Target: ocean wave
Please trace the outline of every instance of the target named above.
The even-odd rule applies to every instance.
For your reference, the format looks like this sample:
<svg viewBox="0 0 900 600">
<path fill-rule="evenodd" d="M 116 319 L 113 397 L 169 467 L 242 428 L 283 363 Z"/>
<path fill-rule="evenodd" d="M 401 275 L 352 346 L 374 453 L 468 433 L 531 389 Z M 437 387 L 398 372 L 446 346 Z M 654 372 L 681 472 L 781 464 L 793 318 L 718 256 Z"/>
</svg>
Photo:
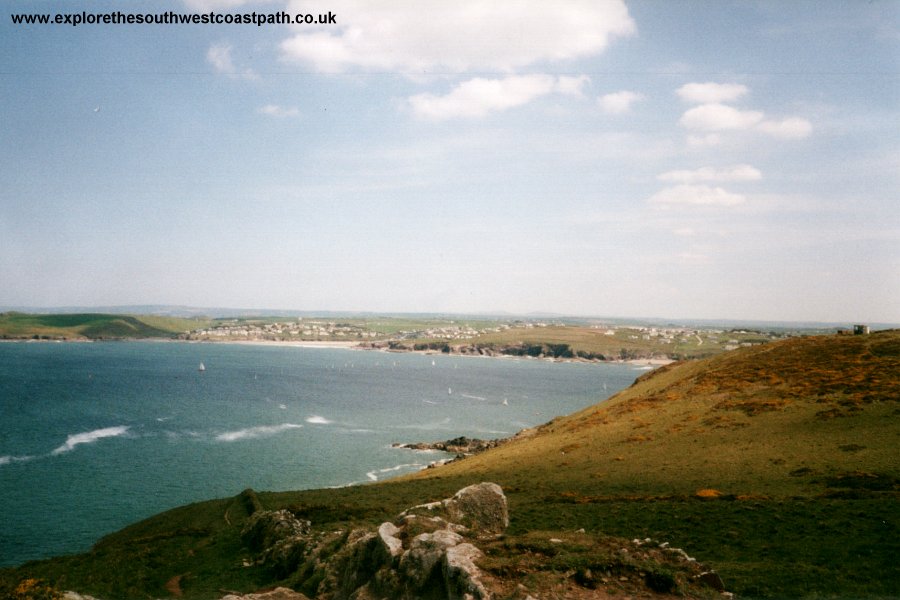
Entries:
<svg viewBox="0 0 900 600">
<path fill-rule="evenodd" d="M 374 481 L 378 480 L 379 475 L 398 471 L 407 468 L 415 468 L 420 469 L 426 466 L 421 463 L 408 463 L 406 464 L 402 464 L 391 467 L 369 471 L 366 475 L 369 480 Z"/>
<path fill-rule="evenodd" d="M 71 435 L 67 436 L 66 443 L 52 451 L 51 455 L 57 455 L 71 451 L 78 445 L 93 443 L 101 439 L 111 437 L 118 437 L 127 433 L 130 428 L 129 426 L 114 426 Z"/>
<path fill-rule="evenodd" d="M 231 442 L 241 440 L 272 436 L 287 430 L 302 428 L 303 426 L 299 424 L 287 423 L 273 426 L 259 426 L 233 431 L 223 433 L 216 436 L 216 441 Z"/>
<path fill-rule="evenodd" d="M 467 394 L 460 394 L 460 396 L 465 398 L 482 401 L 486 401 L 485 397 L 476 396 Z"/>
<path fill-rule="evenodd" d="M 323 424 L 323 425 L 332 423 L 333 422 L 323 417 L 314 415 L 304 420 L 308 423 L 313 424 Z"/>
<path fill-rule="evenodd" d="M 0 466 L 1 466 L 17 462 L 25 462 L 31 460 L 36 457 L 30 456 L 17 456 L 8 455 L 4 456 L 0 456 Z"/>
</svg>

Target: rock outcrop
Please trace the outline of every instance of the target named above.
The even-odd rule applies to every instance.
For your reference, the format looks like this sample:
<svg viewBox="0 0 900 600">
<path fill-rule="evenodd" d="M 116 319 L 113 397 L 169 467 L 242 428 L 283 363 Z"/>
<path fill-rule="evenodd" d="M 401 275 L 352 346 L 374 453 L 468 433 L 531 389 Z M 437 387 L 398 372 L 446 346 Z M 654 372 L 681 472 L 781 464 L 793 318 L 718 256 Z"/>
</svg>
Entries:
<svg viewBox="0 0 900 600">
<path fill-rule="evenodd" d="M 412 507 L 376 527 L 336 531 L 318 531 L 288 511 L 254 511 L 242 531 L 243 543 L 257 555 L 247 565 L 270 567 L 280 583 L 291 585 L 307 595 L 280 588 L 262 593 L 226 596 L 223 600 L 444 600 L 488 600 L 494 597 L 583 599 L 600 590 L 647 598 L 667 598 L 676 592 L 687 598 L 710 598 L 717 592 L 729 597 L 719 576 L 686 554 L 684 550 L 648 539 L 631 541 L 588 534 L 582 529 L 573 533 L 557 532 L 551 538 L 539 533 L 510 538 L 505 532 L 509 524 L 508 502 L 503 490 L 495 483 L 481 483 L 463 488 L 450 498 Z M 546 569 L 548 556 L 556 556 L 567 569 Z M 529 589 L 522 585 L 522 575 L 528 575 Z"/>
<path fill-rule="evenodd" d="M 475 563 L 483 554 L 472 542 L 495 537 L 507 528 L 509 521 L 507 501 L 500 486 L 492 483 L 482 483 L 464 488 L 452 497 L 442 501 L 413 507 L 399 514 L 393 522 L 382 523 L 375 531 L 359 529 L 348 532 L 312 533 L 309 522 L 298 520 L 288 511 L 260 511 L 253 514 L 242 531 L 242 540 L 247 547 L 257 553 L 256 563 L 270 566 L 284 578 L 291 573 L 301 573 L 300 579 L 317 582 L 314 597 L 328 600 L 382 598 L 405 600 L 437 598 L 451 600 L 488 600 L 491 596 Z M 229 600 L 281 600 L 280 596 L 243 597 L 227 597 Z"/>
<path fill-rule="evenodd" d="M 434 450 L 467 455 L 476 454 L 503 444 L 509 439 L 505 438 L 485 440 L 475 438 L 469 438 L 465 436 L 461 436 L 450 440 L 433 442 L 395 443 L 393 447 L 415 450 Z"/>
<path fill-rule="evenodd" d="M 289 510 L 257 511 L 251 515 L 241 533 L 242 542 L 249 548 L 260 553 L 259 562 L 265 563 L 271 566 L 279 576 L 286 576 L 295 570 L 303 558 L 310 540 L 311 522 L 298 520 Z"/>
</svg>

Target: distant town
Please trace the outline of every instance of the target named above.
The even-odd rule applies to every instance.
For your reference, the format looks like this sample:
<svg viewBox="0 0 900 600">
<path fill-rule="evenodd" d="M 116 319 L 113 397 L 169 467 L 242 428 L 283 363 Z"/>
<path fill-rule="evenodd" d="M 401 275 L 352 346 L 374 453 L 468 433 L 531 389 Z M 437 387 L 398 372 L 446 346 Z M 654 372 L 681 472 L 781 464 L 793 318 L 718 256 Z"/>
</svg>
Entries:
<svg viewBox="0 0 900 600">
<path fill-rule="evenodd" d="M 798 335 L 793 331 L 762 331 L 756 330 L 602 324 L 570 324 L 553 320 L 525 320 L 473 322 L 414 322 L 397 319 L 351 320 L 332 320 L 298 317 L 288 320 L 223 319 L 180 335 L 180 339 L 192 341 L 353 342 L 364 347 L 397 350 L 435 351 L 470 354 L 521 354 L 535 357 L 600 359 L 681 358 L 700 357 Z"/>
<path fill-rule="evenodd" d="M 703 357 L 795 336 L 828 334 L 861 335 L 869 333 L 869 324 L 856 324 L 844 326 L 763 325 L 719 325 L 630 322 L 623 319 L 490 317 L 408 315 L 286 316 L 237 315 L 219 317 L 97 312 L 44 314 L 10 311 L 0 313 L 0 340 L 67 341 L 140 339 L 169 339 L 193 342 L 324 343 L 392 351 L 412 351 L 491 356 L 507 355 L 558 360 L 676 360 Z"/>
</svg>

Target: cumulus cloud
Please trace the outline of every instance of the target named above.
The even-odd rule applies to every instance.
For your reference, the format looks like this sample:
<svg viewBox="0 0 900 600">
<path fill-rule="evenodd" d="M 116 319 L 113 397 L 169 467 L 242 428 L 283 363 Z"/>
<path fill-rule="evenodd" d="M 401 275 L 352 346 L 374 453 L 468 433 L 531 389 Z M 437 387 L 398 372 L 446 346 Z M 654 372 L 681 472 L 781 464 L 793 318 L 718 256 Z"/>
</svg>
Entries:
<svg viewBox="0 0 900 600">
<path fill-rule="evenodd" d="M 748 93 L 748 89 L 745 85 L 729 83 L 724 84 L 708 82 L 706 83 L 688 83 L 679 88 L 676 92 L 681 99 L 687 102 L 702 104 L 719 103 L 733 101 Z"/>
<path fill-rule="evenodd" d="M 572 94 L 583 85 L 583 81 L 576 87 L 572 80 L 577 78 L 557 78 L 549 75 L 535 74 L 533 75 L 511 76 L 501 79 L 474 78 L 459 84 L 449 93 L 443 96 L 439 96 L 428 93 L 419 94 L 409 98 L 410 105 L 417 116 L 434 120 L 443 120 L 457 118 L 476 118 L 483 117 L 490 113 L 504 110 L 523 105 L 539 97 L 552 93 Z"/>
<path fill-rule="evenodd" d="M 742 204 L 745 200 L 744 196 L 729 192 L 720 187 L 713 187 L 705 185 L 685 185 L 672 186 L 661 190 L 649 198 L 649 203 L 665 207 L 682 206 L 719 206 L 728 207 Z"/>
<path fill-rule="evenodd" d="M 721 135 L 714 133 L 710 133 L 705 135 L 689 135 L 687 138 L 687 142 L 690 147 L 697 148 L 711 147 L 721 144 Z"/>
<path fill-rule="evenodd" d="M 757 126 L 759 130 L 772 136 L 784 139 L 800 139 L 809 136 L 812 131 L 812 125 L 808 120 L 797 117 L 791 117 L 780 121 L 768 120 L 764 121 Z"/>
<path fill-rule="evenodd" d="M 762 121 L 764 117 L 763 112 L 748 110 L 740 110 L 727 105 L 716 103 L 699 105 L 690 109 L 683 114 L 679 122 L 685 128 L 704 131 L 737 130 L 751 129 Z"/>
<path fill-rule="evenodd" d="M 584 74 L 580 76 L 561 76 L 558 78 L 556 87 L 558 92 L 563 94 L 575 96 L 583 96 L 583 87 L 590 82 L 590 78 Z"/>
<path fill-rule="evenodd" d="M 613 38 L 631 35 L 636 29 L 623 0 L 572 0 L 562 3 L 485 2 L 481 0 L 423 0 L 413 3 L 396 0 L 376 3 L 366 0 L 331 0 L 327 8 L 338 15 L 338 24 L 311 30 L 302 28 L 280 45 L 283 60 L 307 65 L 320 72 L 343 72 L 354 69 L 404 72 L 413 75 L 435 71 L 460 73 L 475 70 L 509 71 L 545 61 L 564 61 L 595 55 L 603 51 Z M 292 0 L 286 10 L 292 13 L 309 12 L 308 1 Z"/>
<path fill-rule="evenodd" d="M 598 103 L 602 110 L 609 114 L 622 114 L 630 111 L 632 104 L 643 99 L 644 95 L 630 91 L 620 91 L 602 96 L 598 99 Z"/>
<path fill-rule="evenodd" d="M 242 77 L 252 79 L 256 77 L 255 73 L 250 69 L 240 69 L 234 64 L 231 54 L 232 47 L 229 44 L 223 43 L 211 45 L 207 52 L 207 62 L 212 65 L 215 70 L 220 73 L 235 77 Z"/>
<path fill-rule="evenodd" d="M 258 112 L 265 115 L 279 118 L 296 117 L 300 114 L 299 110 L 295 107 L 284 107 L 272 104 L 268 104 L 259 108 Z"/>
<path fill-rule="evenodd" d="M 693 170 L 675 170 L 666 172 L 656 176 L 659 180 L 673 183 L 692 184 L 706 182 L 731 182 L 754 181 L 761 179 L 762 175 L 760 171 L 751 165 L 742 164 L 720 169 L 709 167 L 703 167 Z"/>
</svg>

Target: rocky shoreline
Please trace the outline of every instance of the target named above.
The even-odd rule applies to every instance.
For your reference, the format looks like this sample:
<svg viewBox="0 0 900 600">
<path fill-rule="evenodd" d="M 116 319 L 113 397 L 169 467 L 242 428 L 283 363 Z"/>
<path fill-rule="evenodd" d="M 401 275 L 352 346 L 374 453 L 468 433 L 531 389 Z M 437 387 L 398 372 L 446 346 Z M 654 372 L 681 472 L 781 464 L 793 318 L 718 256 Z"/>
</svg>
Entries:
<svg viewBox="0 0 900 600">
<path fill-rule="evenodd" d="M 612 362 L 618 363 L 625 362 L 644 365 L 658 366 L 676 362 L 671 356 L 652 353 L 631 352 L 626 355 L 607 355 L 593 352 L 573 351 L 568 344 L 551 344 L 547 343 L 533 344 L 525 343 L 496 345 L 492 344 L 473 344 L 451 345 L 445 342 L 415 343 L 406 343 L 393 340 L 383 341 L 361 342 L 354 347 L 359 349 L 406 353 L 441 354 L 460 356 L 504 358 L 522 358 L 544 360 L 556 362 L 585 362 L 589 363 Z"/>
<path fill-rule="evenodd" d="M 450 453 L 455 453 L 457 459 L 476 454 L 499 446 L 507 442 L 513 438 L 501 438 L 489 440 L 484 440 L 476 438 L 469 438 L 465 436 L 462 436 L 445 441 L 431 442 L 396 443 L 392 444 L 392 447 L 421 451 L 440 451 Z"/>
</svg>

